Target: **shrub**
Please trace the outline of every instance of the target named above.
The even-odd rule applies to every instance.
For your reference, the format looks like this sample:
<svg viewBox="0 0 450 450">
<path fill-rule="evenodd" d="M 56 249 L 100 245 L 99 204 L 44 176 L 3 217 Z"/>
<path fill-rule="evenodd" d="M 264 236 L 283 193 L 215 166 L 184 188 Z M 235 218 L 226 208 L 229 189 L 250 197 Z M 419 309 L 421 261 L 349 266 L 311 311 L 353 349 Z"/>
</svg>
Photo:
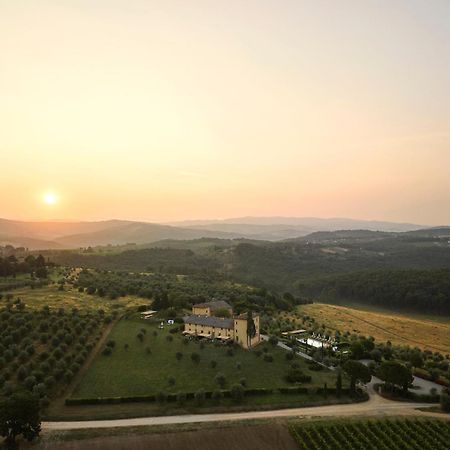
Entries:
<svg viewBox="0 0 450 450">
<path fill-rule="evenodd" d="M 25 379 L 28 375 L 28 370 L 24 367 L 26 366 L 20 366 L 17 373 L 17 378 L 21 381 L 25 380 Z"/>
<path fill-rule="evenodd" d="M 167 394 L 165 392 L 161 391 L 159 392 L 158 392 L 156 396 L 156 400 L 160 403 L 163 403 L 167 401 Z"/>
<path fill-rule="evenodd" d="M 245 379 L 244 377 L 240 379 L 240 383 L 243 387 L 247 386 L 247 382 L 246 377 Z"/>
<path fill-rule="evenodd" d="M 314 371 L 321 371 L 325 368 L 316 362 L 312 361 L 309 365 L 309 370 Z"/>
<path fill-rule="evenodd" d="M 200 361 L 200 356 L 199 354 L 194 352 L 194 353 L 191 354 L 191 360 L 196 364 L 198 364 Z"/>
<path fill-rule="evenodd" d="M 278 338 L 275 336 L 270 336 L 268 341 L 272 346 L 276 346 L 278 343 Z"/>
<path fill-rule="evenodd" d="M 39 404 L 41 409 L 44 409 L 48 407 L 50 403 L 49 398 L 46 396 L 44 396 L 44 397 L 40 399 Z"/>
<path fill-rule="evenodd" d="M 112 351 L 110 347 L 105 347 L 102 353 L 105 356 L 110 356 L 112 353 Z"/>
<path fill-rule="evenodd" d="M 45 378 L 44 383 L 49 390 L 54 384 L 55 382 L 55 380 L 53 376 L 49 376 Z"/>
<path fill-rule="evenodd" d="M 194 398 L 197 405 L 199 406 L 203 405 L 204 402 L 206 397 L 204 389 L 200 389 L 194 394 Z"/>
<path fill-rule="evenodd" d="M 294 356 L 294 352 L 290 351 L 291 352 L 287 352 L 285 356 L 286 360 L 290 361 L 293 360 Z"/>
<path fill-rule="evenodd" d="M 446 412 L 450 412 L 450 389 L 444 389 L 441 394 L 440 399 L 440 405 L 442 410 Z"/>
<path fill-rule="evenodd" d="M 215 380 L 218 385 L 223 388 L 225 386 L 226 382 L 226 378 L 224 374 L 223 373 L 219 373 L 215 376 Z"/>
<path fill-rule="evenodd" d="M 242 385 L 240 384 L 236 384 L 231 387 L 231 397 L 237 402 L 243 401 L 242 400 L 244 396 L 244 389 Z"/>
<path fill-rule="evenodd" d="M 290 368 L 292 369 L 289 369 L 285 377 L 288 382 L 293 383 L 304 382 L 302 383 L 310 382 L 311 380 L 311 376 L 307 375 L 305 375 L 300 369 L 296 369 Z"/>
<path fill-rule="evenodd" d="M 116 344 L 114 340 L 109 340 L 106 345 L 111 348 L 114 348 Z"/>
<path fill-rule="evenodd" d="M 176 352 L 176 358 L 179 362 L 183 357 L 183 353 L 181 352 Z"/>
<path fill-rule="evenodd" d="M 186 394 L 181 392 L 179 392 L 176 397 L 177 402 L 179 405 L 183 405 L 186 401 Z"/>
<path fill-rule="evenodd" d="M 74 375 L 74 374 L 71 370 L 67 370 L 64 374 L 64 378 L 67 383 L 69 383 L 72 379 Z"/>
<path fill-rule="evenodd" d="M 268 353 L 267 352 L 264 356 L 264 361 L 269 362 L 273 362 L 273 358 L 272 354 Z"/>
<path fill-rule="evenodd" d="M 214 400 L 218 404 L 223 396 L 222 392 L 219 390 L 214 390 L 211 395 L 212 400 Z"/>
<path fill-rule="evenodd" d="M 33 376 L 29 376 L 25 378 L 24 383 L 25 387 L 29 390 L 31 391 L 32 390 L 34 386 L 37 382 L 36 378 Z"/>
<path fill-rule="evenodd" d="M 146 349 L 145 349 L 147 354 L 151 354 L 152 352 L 150 347 L 148 346 L 147 345 Z"/>
<path fill-rule="evenodd" d="M 168 377 L 168 383 L 170 386 L 174 386 L 176 382 L 175 378 L 171 376 L 172 377 Z"/>
<path fill-rule="evenodd" d="M 214 367 L 215 369 L 217 365 L 217 361 L 213 360 L 210 362 L 210 367 L 214 369 Z"/>
</svg>

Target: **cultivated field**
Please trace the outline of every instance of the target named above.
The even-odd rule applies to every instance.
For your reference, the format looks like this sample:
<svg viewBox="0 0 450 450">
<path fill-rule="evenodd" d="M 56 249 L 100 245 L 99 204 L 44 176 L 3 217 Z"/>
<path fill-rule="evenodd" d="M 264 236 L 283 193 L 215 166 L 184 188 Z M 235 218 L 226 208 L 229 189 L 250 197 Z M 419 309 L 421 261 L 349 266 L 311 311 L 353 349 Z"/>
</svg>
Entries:
<svg viewBox="0 0 450 450">
<path fill-rule="evenodd" d="M 317 303 L 309 305 L 298 306 L 298 313 L 314 317 L 319 324 L 325 324 L 327 329 L 351 332 L 374 337 L 379 342 L 384 342 L 388 340 L 395 344 L 404 345 L 437 351 L 446 354 L 450 353 L 450 321 L 448 317 L 438 318 L 434 317 L 405 315 L 382 311 L 360 309 L 355 307 L 350 307 Z"/>
<path fill-rule="evenodd" d="M 117 431 L 107 430 L 110 432 L 99 437 L 87 438 L 83 435 L 81 441 L 79 434 L 66 435 L 60 433 L 56 437 L 52 434 L 44 436 L 42 443 L 32 447 L 37 450 L 41 449 L 50 450 L 83 450 L 87 448 L 97 450 L 124 450 L 129 449 L 138 450 L 163 448 L 169 450 L 208 450 L 212 449 L 219 450 L 239 449 L 254 450 L 294 450 L 298 449 L 296 442 L 290 434 L 287 425 L 279 423 L 253 425 L 249 424 L 245 425 L 234 424 L 220 425 L 214 424 L 212 428 L 205 424 L 197 426 L 190 426 L 190 430 L 184 430 L 183 425 L 178 425 L 176 429 L 167 429 L 162 432 L 146 428 L 145 432 L 138 428 L 134 428 L 128 432 L 117 435 L 111 435 Z"/>
<path fill-rule="evenodd" d="M 85 292 L 79 292 L 78 289 L 66 284 L 63 291 L 58 290 L 58 285 L 53 285 L 32 289 L 28 287 L 15 289 L 9 292 L 15 299 L 20 298 L 26 305 L 27 309 L 38 310 L 45 306 L 49 306 L 51 309 L 60 308 L 68 309 L 76 308 L 83 310 L 97 311 L 102 308 L 105 312 L 111 312 L 115 310 L 134 308 L 140 305 L 149 305 L 149 300 L 133 296 L 125 296 L 112 300 L 107 297 L 100 297 L 96 295 L 90 295 Z M 9 293 L 3 293 L 4 298 Z"/>
<path fill-rule="evenodd" d="M 369 450 L 390 449 L 419 449 L 430 450 L 450 448 L 449 438 L 450 428 L 450 422 L 443 420 L 396 419 L 382 420 L 353 420 L 345 421 L 341 420 L 307 423 L 301 422 L 291 426 L 291 432 L 298 444 L 300 449 L 316 450 L 327 449 L 365 449 Z"/>
<path fill-rule="evenodd" d="M 199 389 L 212 390 L 220 388 L 215 378 L 220 372 L 226 379 L 224 387 L 227 388 L 244 380 L 248 388 L 275 388 L 289 385 L 284 378 L 292 362 L 286 359 L 286 351 L 266 344 L 260 345 L 259 350 L 247 351 L 240 348 L 230 348 L 221 344 L 214 345 L 210 342 L 201 343 L 191 340 L 186 344 L 180 332 L 171 334 L 167 325 L 161 331 L 156 324 L 150 324 L 135 315 L 130 318 L 121 320 L 115 327 L 108 339 L 115 341 L 115 346 L 110 356 L 99 354 L 94 363 L 73 393 L 73 397 L 79 398 L 133 396 L 155 394 L 161 391 L 170 392 L 194 392 Z M 306 375 L 311 375 L 313 381 L 303 385 L 322 387 L 326 383 L 333 388 L 336 375 L 328 371 L 310 371 L 304 360 L 297 357 L 296 361 Z M 265 346 L 273 357 L 273 362 L 264 361 L 264 355 L 261 351 Z M 142 328 L 146 331 L 142 342 L 136 337 Z M 196 352 L 201 360 L 197 363 L 193 362 L 190 356 Z M 179 361 L 176 357 L 177 351 L 182 354 Z"/>
</svg>

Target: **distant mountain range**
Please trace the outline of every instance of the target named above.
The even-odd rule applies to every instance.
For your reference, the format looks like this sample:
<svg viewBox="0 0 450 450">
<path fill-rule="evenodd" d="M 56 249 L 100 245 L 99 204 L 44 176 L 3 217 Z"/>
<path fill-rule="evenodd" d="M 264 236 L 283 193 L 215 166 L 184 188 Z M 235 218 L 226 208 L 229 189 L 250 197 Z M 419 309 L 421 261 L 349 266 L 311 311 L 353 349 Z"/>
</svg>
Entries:
<svg viewBox="0 0 450 450">
<path fill-rule="evenodd" d="M 121 245 L 129 243 L 148 244 L 166 239 L 177 240 L 186 240 L 203 238 L 242 239 L 277 241 L 298 238 L 317 232 L 328 232 L 340 230 L 364 230 L 384 232 L 404 232 L 427 228 L 416 224 L 358 220 L 342 218 L 323 219 L 319 218 L 261 217 L 244 217 L 232 219 L 207 221 L 187 221 L 164 224 L 119 220 L 113 220 L 93 222 L 29 222 L 0 219 L 0 245 L 8 244 L 27 247 L 31 249 L 58 249 L 105 245 Z"/>
</svg>

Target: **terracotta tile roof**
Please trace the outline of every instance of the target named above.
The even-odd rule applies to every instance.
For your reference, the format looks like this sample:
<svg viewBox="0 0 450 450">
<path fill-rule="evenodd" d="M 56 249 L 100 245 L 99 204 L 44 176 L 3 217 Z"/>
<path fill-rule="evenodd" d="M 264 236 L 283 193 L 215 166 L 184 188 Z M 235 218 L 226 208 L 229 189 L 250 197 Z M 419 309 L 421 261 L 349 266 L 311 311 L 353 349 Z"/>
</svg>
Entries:
<svg viewBox="0 0 450 450">
<path fill-rule="evenodd" d="M 195 315 L 191 315 L 183 318 L 184 322 L 190 324 L 194 324 L 198 325 L 209 326 L 219 328 L 225 328 L 229 329 L 233 328 L 233 319 L 229 318 L 223 318 L 212 316 Z"/>
</svg>

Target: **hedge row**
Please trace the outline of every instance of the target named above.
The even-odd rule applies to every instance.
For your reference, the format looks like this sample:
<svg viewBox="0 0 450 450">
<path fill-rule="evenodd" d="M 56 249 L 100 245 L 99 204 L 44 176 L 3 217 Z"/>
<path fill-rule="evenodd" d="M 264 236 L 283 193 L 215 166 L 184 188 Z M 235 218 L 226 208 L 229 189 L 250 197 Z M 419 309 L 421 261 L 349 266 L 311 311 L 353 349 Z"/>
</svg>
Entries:
<svg viewBox="0 0 450 450">
<path fill-rule="evenodd" d="M 137 396 L 115 397 L 87 398 L 69 398 L 65 400 L 65 404 L 69 406 L 74 405 L 113 404 L 139 402 L 154 402 L 158 400 L 158 394 L 153 395 Z M 267 395 L 277 393 L 291 395 L 296 394 L 323 393 L 324 388 L 311 388 L 292 386 L 294 387 L 283 387 L 278 389 L 256 388 L 244 390 L 245 396 L 250 396 Z M 177 393 L 164 394 L 164 396 L 167 401 L 177 401 Z M 183 393 L 186 397 L 186 399 L 195 399 L 195 392 L 189 392 L 187 393 Z M 222 397 L 231 397 L 231 390 L 221 390 Z M 213 393 L 212 391 L 205 391 L 204 394 L 207 399 L 212 397 Z M 331 394 L 335 393 L 335 388 L 330 388 L 326 391 Z M 349 389 L 342 389 L 342 394 L 349 394 Z"/>
<path fill-rule="evenodd" d="M 427 370 L 419 368 L 414 368 L 413 370 L 413 374 L 418 377 L 430 381 L 434 382 L 445 387 L 450 387 L 450 381 L 449 381 L 442 377 L 440 377 L 437 379 L 433 379 Z"/>
</svg>

